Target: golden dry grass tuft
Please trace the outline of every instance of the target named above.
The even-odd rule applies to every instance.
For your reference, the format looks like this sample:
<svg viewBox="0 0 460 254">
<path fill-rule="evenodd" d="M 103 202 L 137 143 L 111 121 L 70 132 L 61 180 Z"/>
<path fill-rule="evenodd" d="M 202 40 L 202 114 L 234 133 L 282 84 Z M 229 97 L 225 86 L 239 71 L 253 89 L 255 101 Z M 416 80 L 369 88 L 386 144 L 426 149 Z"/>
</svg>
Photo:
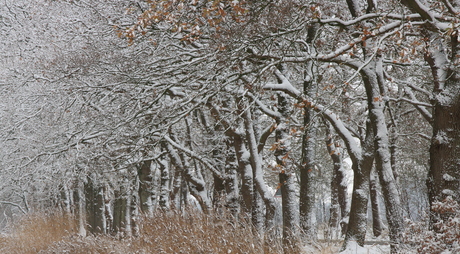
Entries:
<svg viewBox="0 0 460 254">
<path fill-rule="evenodd" d="M 36 213 L 25 216 L 13 226 L 11 234 L 6 234 L 0 238 L 0 252 L 3 253 L 20 254 L 37 253 L 48 248 L 50 245 L 63 239 L 67 236 L 76 234 L 76 221 L 70 216 L 59 213 L 43 214 L 45 213 Z"/>
<path fill-rule="evenodd" d="M 201 213 L 188 213 L 184 215 L 173 213 L 162 213 L 151 219 L 145 220 L 141 232 L 142 236 L 132 244 L 139 248 L 145 250 L 149 253 L 264 253 L 264 248 L 266 253 L 278 253 L 282 252 L 280 243 L 275 241 L 268 247 L 264 245 L 263 240 L 258 237 L 254 237 L 253 227 L 245 221 L 238 221 L 231 219 L 224 215 L 205 215 Z"/>
</svg>

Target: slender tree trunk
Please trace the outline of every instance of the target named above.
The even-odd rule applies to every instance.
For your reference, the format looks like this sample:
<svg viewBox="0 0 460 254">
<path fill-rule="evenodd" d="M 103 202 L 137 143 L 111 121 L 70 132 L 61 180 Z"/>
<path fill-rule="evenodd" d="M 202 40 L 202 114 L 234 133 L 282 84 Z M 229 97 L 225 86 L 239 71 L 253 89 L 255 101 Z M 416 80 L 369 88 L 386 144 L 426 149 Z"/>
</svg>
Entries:
<svg viewBox="0 0 460 254">
<path fill-rule="evenodd" d="M 130 205 L 129 209 L 130 217 L 131 235 L 134 236 L 139 236 L 139 230 L 140 232 L 139 223 L 139 203 L 140 201 L 138 193 L 139 193 L 138 187 L 139 185 L 138 179 L 136 179 L 133 185 L 133 189 L 129 191 L 130 199 Z"/>
<path fill-rule="evenodd" d="M 353 188 L 348 227 L 343 246 L 344 249 L 351 240 L 355 240 L 360 246 L 364 246 L 364 243 L 367 230 L 367 210 L 368 206 L 370 173 L 374 162 L 374 149 L 372 128 L 369 120 L 368 122 L 367 120 L 365 133 L 361 143 L 362 149 L 362 155 L 358 157 L 352 154 L 350 156 L 353 162 L 352 167 L 354 173 L 353 180 Z"/>
<path fill-rule="evenodd" d="M 70 214 L 71 212 L 72 200 L 72 196 L 69 189 L 65 183 L 64 185 L 62 185 L 60 193 L 60 207 L 66 214 Z"/>
<path fill-rule="evenodd" d="M 104 208 L 106 223 L 106 233 L 110 233 L 113 232 L 112 225 L 113 227 L 113 211 L 111 203 L 111 201 L 113 197 L 112 193 L 110 193 L 110 188 L 108 184 L 105 184 L 103 188 L 104 190 L 104 197 L 105 205 L 104 203 L 105 210 Z"/>
<path fill-rule="evenodd" d="M 182 171 L 185 179 L 188 183 L 190 193 L 199 203 L 201 208 L 204 213 L 209 213 L 212 206 L 211 202 L 207 194 L 206 184 L 200 174 L 195 175 L 191 172 L 190 167 L 186 161 L 186 160 L 182 158 L 172 146 L 172 145 L 168 143 L 164 146 L 168 152 L 172 165 L 174 165 L 176 169 Z"/>
<path fill-rule="evenodd" d="M 141 212 L 149 216 L 153 216 L 153 204 L 152 200 L 153 196 L 153 173 L 151 169 L 152 160 L 147 160 L 142 162 L 138 170 L 139 183 L 138 192 Z"/>
<path fill-rule="evenodd" d="M 278 112 L 283 116 L 276 121 L 278 126 L 275 133 L 276 143 L 276 148 L 274 153 L 279 171 L 279 183 L 281 187 L 283 228 L 283 244 L 285 253 L 292 252 L 295 247 L 297 234 L 298 222 L 298 210 L 296 197 L 295 178 L 289 163 L 290 161 L 289 154 L 291 147 L 289 137 L 289 126 L 287 125 L 289 116 L 288 99 L 284 93 L 278 93 Z"/>
<path fill-rule="evenodd" d="M 184 208 L 188 207 L 189 203 L 188 197 L 189 195 L 189 189 L 188 184 L 186 180 L 185 173 L 181 171 L 181 176 L 182 182 L 181 180 L 180 195 L 180 203 L 179 201 L 180 206 L 180 210 L 183 211 L 183 207 Z"/>
<path fill-rule="evenodd" d="M 234 217 L 236 217 L 239 211 L 239 202 L 238 204 L 239 190 L 237 172 L 237 167 L 238 169 L 236 154 L 234 150 L 234 145 L 233 136 L 227 143 L 228 155 L 226 156 L 225 171 L 227 178 L 225 182 L 226 198 L 226 205 L 229 210 Z"/>
<path fill-rule="evenodd" d="M 296 199 L 295 176 L 291 173 L 280 172 L 279 175 L 279 180 L 281 184 L 282 207 L 283 229 L 283 248 L 286 253 L 292 252 L 296 247 L 297 238 L 298 218 L 298 203 Z"/>
<path fill-rule="evenodd" d="M 114 191 L 114 198 L 113 219 L 113 224 L 112 228 L 113 232 L 111 233 L 115 234 L 124 233 L 126 228 L 128 206 L 128 200 L 126 194 L 126 190 L 124 187 L 120 187 L 120 189 Z"/>
<path fill-rule="evenodd" d="M 400 197 L 391 164 L 391 158 L 389 134 L 385 118 L 385 104 L 384 97 L 386 93 L 384 82 L 381 56 L 376 56 L 377 60 L 371 60 L 369 64 L 361 70 L 367 95 L 370 121 L 374 132 L 374 143 L 376 166 L 385 203 L 387 219 L 389 226 L 391 246 L 392 252 L 397 252 L 398 245 L 401 239 L 400 235 L 403 229 L 403 221 Z"/>
<path fill-rule="evenodd" d="M 304 126 L 305 130 L 302 139 L 302 161 L 300 171 L 300 198 L 299 202 L 300 222 L 300 227 L 306 235 L 313 239 L 317 239 L 315 224 L 315 192 L 314 188 L 316 147 L 317 123 L 313 121 L 313 115 L 314 113 L 310 107 L 305 107 Z"/>
<path fill-rule="evenodd" d="M 380 217 L 380 212 L 377 191 L 377 177 L 375 170 L 372 170 L 370 178 L 369 186 L 370 190 L 371 207 L 372 215 L 373 235 L 376 237 L 380 236 L 382 232 L 383 228 L 382 221 Z"/>
<path fill-rule="evenodd" d="M 86 235 L 86 222 L 85 209 L 84 198 L 83 183 L 79 180 L 75 185 L 74 189 L 73 190 L 73 198 L 75 207 L 74 208 L 74 213 L 77 219 L 78 223 L 78 234 L 81 236 L 85 237 Z"/>
<path fill-rule="evenodd" d="M 241 203 L 241 209 L 243 214 L 252 215 L 252 210 L 254 191 L 253 177 L 252 170 L 249 158 L 249 153 L 246 148 L 244 144 L 243 138 L 238 135 L 234 139 L 234 145 L 236 153 L 238 164 L 238 170 L 241 176 L 241 194 L 242 198 Z"/>
<path fill-rule="evenodd" d="M 171 205 L 171 209 L 181 210 L 182 199 L 181 198 L 181 191 L 183 186 L 182 171 L 181 171 L 177 169 L 171 168 L 174 169 L 174 176 L 172 189 L 170 197 Z"/>
<path fill-rule="evenodd" d="M 331 229 L 335 230 L 339 229 L 340 225 L 342 235 L 345 235 L 348 223 L 347 216 L 348 218 L 348 195 L 347 191 L 348 187 L 346 181 L 345 169 L 343 165 L 342 156 L 342 149 L 339 144 L 334 141 L 332 134 L 332 130 L 327 129 L 328 131 L 328 137 L 326 141 L 327 148 L 333 162 L 333 175 L 331 183 L 331 192 L 330 225 Z"/>
<path fill-rule="evenodd" d="M 247 109 L 243 114 L 245 128 L 246 134 L 249 150 L 251 165 L 253 170 L 253 175 L 254 183 L 255 187 L 263 200 L 265 205 L 265 229 L 271 229 L 274 225 L 274 220 L 276 208 L 274 198 L 268 190 L 264 180 L 263 175 L 262 164 L 260 156 L 258 152 L 258 144 L 255 136 L 254 129 L 252 121 L 253 121 L 251 114 L 250 109 Z"/>
<path fill-rule="evenodd" d="M 213 193 L 213 201 L 212 199 L 213 206 L 215 209 L 219 209 L 222 208 L 223 203 L 225 196 L 225 181 L 222 179 L 216 176 L 213 176 L 214 180 Z"/>
<path fill-rule="evenodd" d="M 258 191 L 254 191 L 253 194 L 251 208 L 251 220 L 252 224 L 256 230 L 260 235 L 263 235 L 265 231 L 265 226 L 264 207 L 264 203 L 262 198 L 259 192 Z M 255 190 L 257 189 L 255 182 L 253 188 Z"/>
<path fill-rule="evenodd" d="M 169 185 L 170 181 L 169 172 L 169 166 L 167 161 L 162 158 L 158 161 L 158 163 L 160 170 L 160 184 L 159 201 L 159 205 L 160 209 L 165 211 L 170 209 L 169 200 Z"/>
<path fill-rule="evenodd" d="M 299 223 L 303 233 L 313 239 L 317 239 L 315 208 L 315 195 L 314 184 L 316 161 L 316 148 L 318 121 L 314 120 L 315 114 L 314 109 L 307 105 L 304 105 L 304 112 L 303 127 L 305 128 L 302 136 L 301 161 L 300 173 L 299 208 Z M 306 63 L 303 86 L 303 94 L 311 98 L 315 98 L 316 89 L 317 84 L 316 82 L 317 70 L 313 62 Z M 317 27 L 312 25 L 308 30 L 307 39 L 307 43 L 312 44 L 315 37 L 316 37 Z M 312 46 L 313 53 L 314 55 L 314 46 Z"/>
</svg>

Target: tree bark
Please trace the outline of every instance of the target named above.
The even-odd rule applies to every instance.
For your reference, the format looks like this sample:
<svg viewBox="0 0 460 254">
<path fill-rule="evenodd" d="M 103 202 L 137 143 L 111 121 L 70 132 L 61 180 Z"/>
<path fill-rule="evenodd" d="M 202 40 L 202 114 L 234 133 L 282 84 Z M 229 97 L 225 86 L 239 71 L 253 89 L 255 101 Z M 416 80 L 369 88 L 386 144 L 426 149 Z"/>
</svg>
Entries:
<svg viewBox="0 0 460 254">
<path fill-rule="evenodd" d="M 313 239 L 317 239 L 315 216 L 315 192 L 313 184 L 315 175 L 316 159 L 317 121 L 314 121 L 314 109 L 305 104 L 304 111 L 304 117 L 303 122 L 304 132 L 302 135 L 302 150 L 300 172 L 299 209 L 300 227 L 304 233 Z M 315 84 L 313 81 L 314 74 L 313 65 L 311 62 L 307 64 L 306 69 L 305 80 L 303 86 L 303 94 L 307 96 L 313 95 L 315 90 Z M 311 39 L 314 35 L 310 35 Z M 314 30 L 313 28 L 309 30 Z"/>
<path fill-rule="evenodd" d="M 165 159 L 161 158 L 160 158 L 158 162 L 158 163 L 160 170 L 160 181 L 159 204 L 160 209 L 164 211 L 169 210 L 170 207 L 169 202 L 169 185 L 170 181 L 169 172 L 169 167 L 168 163 Z"/>
<path fill-rule="evenodd" d="M 153 216 L 153 204 L 152 200 L 153 196 L 153 173 L 151 170 L 152 160 L 147 160 L 142 162 L 138 170 L 139 183 L 138 192 L 141 212 L 149 216 Z"/>
<path fill-rule="evenodd" d="M 98 186 L 95 182 L 94 175 L 87 177 L 87 181 L 84 186 L 85 199 L 86 209 L 86 220 L 89 232 L 95 234 L 99 234 L 106 233 L 106 224 L 104 208 L 105 208 L 104 195 L 103 186 Z"/>
<path fill-rule="evenodd" d="M 446 55 L 447 50 L 445 49 L 439 36 L 430 32 L 431 37 L 429 38 L 432 44 L 428 46 L 427 53 L 425 57 L 431 68 L 434 80 L 433 101 L 433 134 L 430 147 L 430 165 L 427 183 L 430 206 L 437 202 L 443 201 L 446 197 L 451 196 L 455 201 L 460 202 L 460 108 L 460 76 L 459 65 L 460 45 L 458 31 L 454 31 L 450 36 L 451 56 Z M 448 213 L 442 214 L 433 213 L 431 215 L 431 226 L 440 220 L 444 220 L 453 215 Z"/>
<path fill-rule="evenodd" d="M 372 223 L 373 235 L 376 237 L 380 236 L 382 232 L 383 228 L 382 221 L 380 217 L 380 211 L 378 199 L 377 188 L 377 181 L 376 177 L 378 177 L 379 176 L 375 175 L 375 171 L 374 169 L 371 173 L 370 181 L 369 183 L 371 204 L 372 218 Z"/>
<path fill-rule="evenodd" d="M 279 182 L 281 190 L 282 201 L 283 241 L 283 246 L 286 254 L 295 247 L 297 234 L 298 208 L 297 206 L 294 173 L 288 164 L 290 160 L 289 155 L 291 149 L 289 133 L 288 119 L 289 115 L 288 100 L 287 95 L 283 93 L 278 93 L 278 111 L 281 115 L 281 117 L 277 119 L 277 128 L 275 132 L 276 146 L 274 153 L 277 164 L 277 168 L 279 171 Z"/>
<path fill-rule="evenodd" d="M 397 252 L 398 245 L 401 239 L 400 235 L 403 229 L 403 221 L 400 197 L 391 164 L 390 140 L 384 113 L 386 104 L 384 100 L 386 93 L 383 77 L 381 56 L 376 56 L 377 59 L 371 60 L 368 65 L 361 70 L 362 75 L 367 96 L 370 122 L 374 133 L 374 143 L 376 166 L 385 203 L 387 220 L 389 225 L 389 233 L 392 252 Z"/>
<path fill-rule="evenodd" d="M 74 208 L 74 213 L 76 217 L 78 224 L 78 234 L 81 236 L 85 237 L 87 232 L 86 229 L 86 225 L 85 206 L 84 197 L 83 184 L 81 181 L 77 181 L 73 190 L 73 199 L 75 207 Z"/>
<path fill-rule="evenodd" d="M 341 228 L 341 235 L 345 235 L 347 229 L 348 223 L 348 199 L 346 179 L 345 169 L 343 165 L 342 149 L 341 149 L 340 145 L 337 145 L 332 136 L 332 131 L 327 128 L 328 139 L 327 137 L 326 142 L 327 149 L 330 155 L 333 162 L 333 174 L 331 184 L 331 197 L 330 220 L 329 225 L 333 231 Z M 332 237 L 336 239 L 336 236 Z"/>
<path fill-rule="evenodd" d="M 353 180 L 353 188 L 350 213 L 348 227 L 343 246 L 344 249 L 351 240 L 355 240 L 360 246 L 364 246 L 364 244 L 367 228 L 367 212 L 369 192 L 369 179 L 374 160 L 374 152 L 372 128 L 369 121 L 366 123 L 366 132 L 361 144 L 362 148 L 362 154 L 359 158 L 354 155 L 350 155 L 353 163 L 352 168 L 354 173 Z"/>
<path fill-rule="evenodd" d="M 226 157 L 225 169 L 226 179 L 225 183 L 226 199 L 226 206 L 235 218 L 239 212 L 239 204 L 238 202 L 239 194 L 238 178 L 237 174 L 238 168 L 236 154 L 234 148 L 234 138 L 230 136 L 230 140 L 227 143 L 228 154 Z"/>
<path fill-rule="evenodd" d="M 126 192 L 126 187 L 122 186 L 118 188 L 120 189 L 115 190 L 114 193 L 114 197 L 113 220 L 113 227 L 112 225 L 113 234 L 125 233 L 126 232 L 128 212 L 129 208 L 127 195 Z"/>
<path fill-rule="evenodd" d="M 264 202 L 265 206 L 265 229 L 271 229 L 274 225 L 275 214 L 276 208 L 274 198 L 268 190 L 263 177 L 263 173 L 261 160 L 260 156 L 258 152 L 258 143 L 256 140 L 250 109 L 246 109 L 243 114 L 246 136 L 248 144 L 251 164 L 253 172 L 253 178 L 256 189 L 260 196 Z"/>
<path fill-rule="evenodd" d="M 165 146 L 165 150 L 169 152 L 168 153 L 171 162 L 174 166 L 176 170 L 182 171 L 185 179 L 188 183 L 189 190 L 191 195 L 197 200 L 201 208 L 204 213 L 209 213 L 212 206 L 211 202 L 208 196 L 205 182 L 200 174 L 195 175 L 190 171 L 190 166 L 183 157 L 179 155 L 172 145 L 168 142 Z"/>
<path fill-rule="evenodd" d="M 252 214 L 253 196 L 254 190 L 253 177 L 252 170 L 249 158 L 249 154 L 244 143 L 244 139 L 239 135 L 234 137 L 234 145 L 236 153 L 238 164 L 238 170 L 241 176 L 241 197 L 242 195 L 241 204 L 241 211 L 245 214 L 250 215 Z"/>
</svg>

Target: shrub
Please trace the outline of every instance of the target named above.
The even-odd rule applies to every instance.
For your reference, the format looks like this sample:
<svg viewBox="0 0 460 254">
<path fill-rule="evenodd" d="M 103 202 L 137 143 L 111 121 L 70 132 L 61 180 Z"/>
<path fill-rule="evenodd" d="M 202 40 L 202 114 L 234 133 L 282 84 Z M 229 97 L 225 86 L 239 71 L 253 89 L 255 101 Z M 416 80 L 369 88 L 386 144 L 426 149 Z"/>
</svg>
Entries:
<svg viewBox="0 0 460 254">
<path fill-rule="evenodd" d="M 441 219 L 437 222 L 433 224 L 433 230 L 426 230 L 426 223 L 420 222 L 418 223 L 410 222 L 405 233 L 405 241 L 412 249 L 416 249 L 418 253 L 432 254 L 449 253 L 460 253 L 460 205 L 450 197 L 445 198 L 442 202 L 438 202 L 432 205 L 432 211 L 436 214 L 440 215 Z"/>
</svg>

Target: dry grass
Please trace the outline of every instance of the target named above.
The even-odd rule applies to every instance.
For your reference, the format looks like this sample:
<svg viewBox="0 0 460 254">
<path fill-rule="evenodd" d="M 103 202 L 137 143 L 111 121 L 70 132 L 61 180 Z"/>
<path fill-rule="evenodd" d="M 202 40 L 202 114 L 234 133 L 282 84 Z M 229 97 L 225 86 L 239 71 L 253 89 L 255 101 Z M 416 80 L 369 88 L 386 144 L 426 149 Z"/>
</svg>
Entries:
<svg viewBox="0 0 460 254">
<path fill-rule="evenodd" d="M 36 253 L 47 248 L 52 244 L 61 240 L 67 236 L 76 234 L 76 225 L 75 221 L 72 217 L 61 214 L 47 214 L 37 213 L 23 217 L 12 229 L 12 233 L 1 237 L 0 242 L 0 253 L 23 254 Z"/>
<path fill-rule="evenodd" d="M 255 236 L 252 228 L 246 221 L 229 219 L 227 215 L 205 215 L 201 213 L 188 211 L 185 215 L 172 212 L 166 213 L 159 212 L 152 218 L 144 218 L 141 222 L 140 234 L 136 237 L 121 239 L 111 236 L 102 235 L 83 237 L 77 235 L 76 224 L 72 218 L 58 214 L 50 215 L 39 214 L 30 216 L 24 219 L 16 226 L 11 234 L 0 239 L 0 253 L 96 253 L 111 253 L 115 254 L 136 253 L 189 253 L 193 254 L 216 253 L 283 253 L 281 240 L 277 238 L 267 241 Z M 299 249 L 286 251 L 290 253 L 334 253 L 325 246 L 312 248 L 306 248 L 303 252 Z"/>
<path fill-rule="evenodd" d="M 252 228 L 248 223 L 225 219 L 225 216 L 211 215 L 206 216 L 201 213 L 195 213 L 184 215 L 186 216 L 172 213 L 163 213 L 152 219 L 146 220 L 143 224 L 141 232 L 142 237 L 133 243 L 133 245 L 150 253 L 264 253 L 264 247 L 268 253 L 281 253 L 281 245 L 276 241 L 268 248 L 259 237 L 254 237 L 254 233 Z"/>
</svg>

